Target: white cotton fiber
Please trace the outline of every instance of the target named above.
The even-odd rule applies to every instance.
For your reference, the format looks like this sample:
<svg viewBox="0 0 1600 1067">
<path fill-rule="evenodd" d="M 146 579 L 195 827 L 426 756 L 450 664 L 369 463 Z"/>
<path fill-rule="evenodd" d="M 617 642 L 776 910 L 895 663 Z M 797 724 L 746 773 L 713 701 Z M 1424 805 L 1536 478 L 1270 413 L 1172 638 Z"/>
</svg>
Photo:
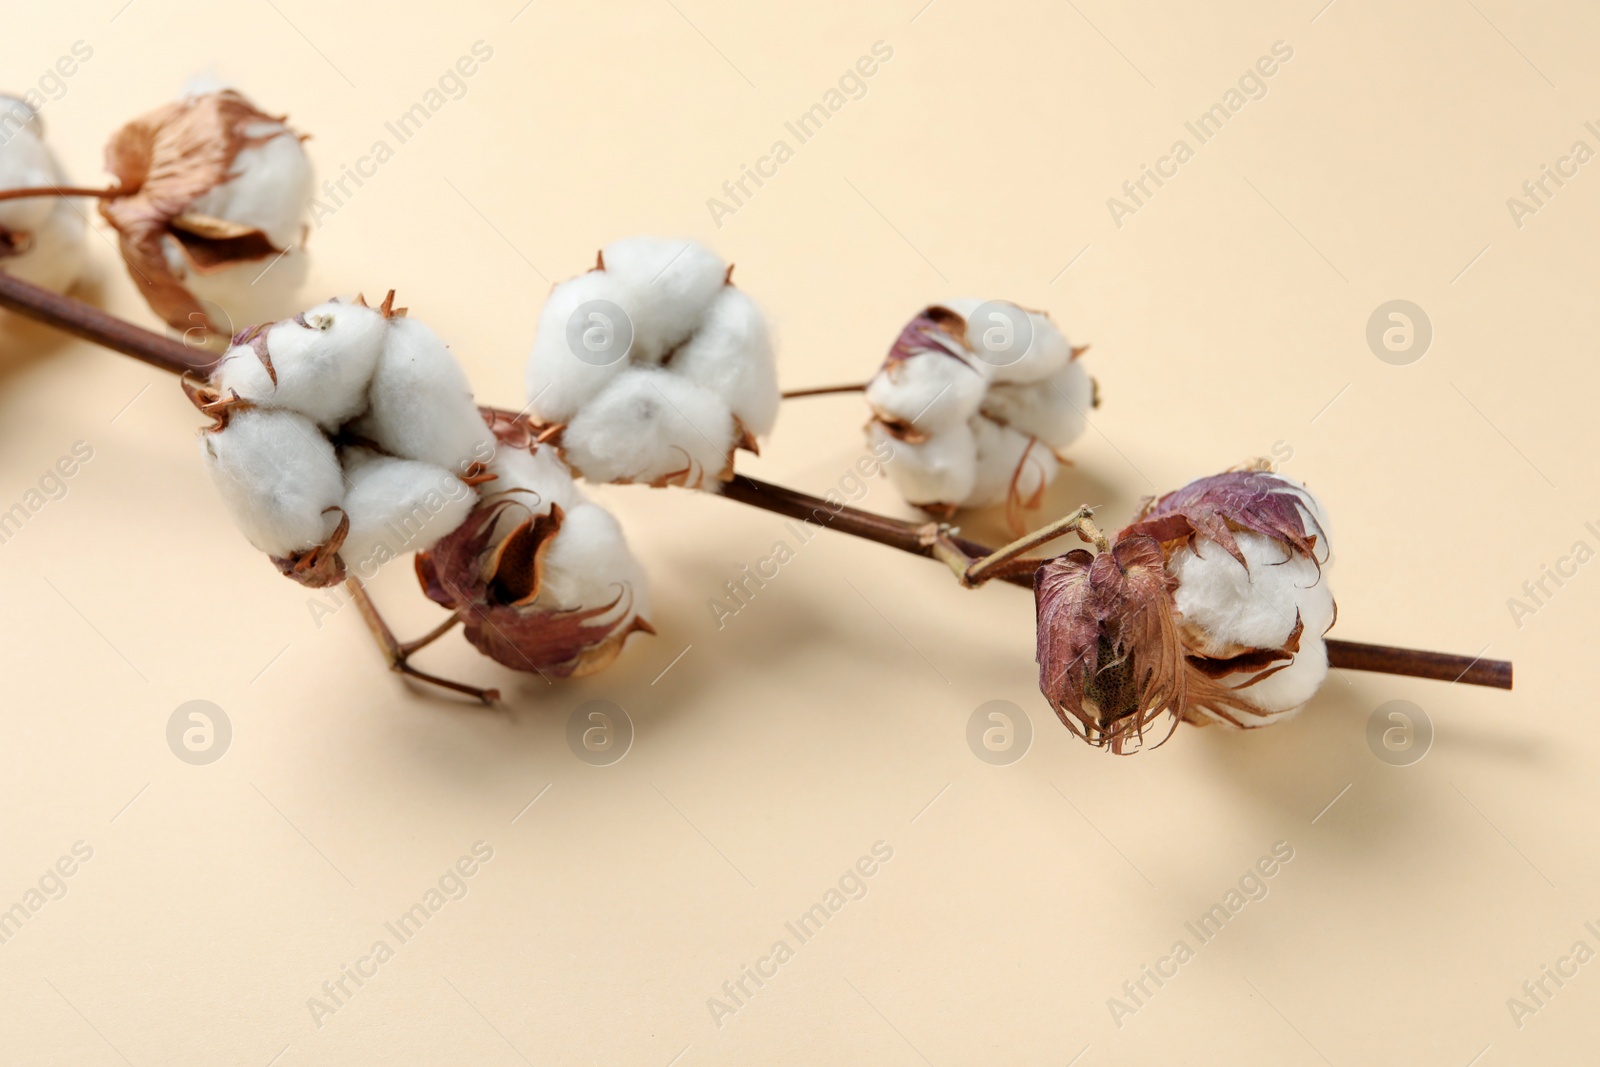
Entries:
<svg viewBox="0 0 1600 1067">
<path fill-rule="evenodd" d="M 668 369 L 719 395 L 749 430 L 761 436 L 771 432 L 781 403 L 774 358 L 766 324 L 758 305 L 740 289 L 725 285 L 710 303 L 692 336 L 672 355 Z"/>
<path fill-rule="evenodd" d="M 1060 465 L 1048 445 L 1013 428 L 1000 425 L 980 415 L 971 420 L 975 449 L 975 474 L 973 488 L 960 503 L 969 507 L 983 507 L 1006 503 L 1014 494 L 1019 501 L 1031 500 L 1054 481 Z"/>
<path fill-rule="evenodd" d="M 496 443 L 476 407 L 466 375 L 437 333 L 418 320 L 402 317 L 387 320 L 388 329 L 368 391 L 369 409 L 352 428 L 396 456 L 431 463 L 460 475 L 475 463 L 487 462 L 494 454 Z"/>
<path fill-rule="evenodd" d="M 16 255 L 0 255 L 0 270 L 53 291 L 64 292 L 80 278 L 86 259 L 84 210 L 67 198 L 44 196 L 0 202 L 0 227 L 18 235 L 26 250 Z M 13 98 L 0 96 L 0 189 L 35 188 L 64 185 L 66 178 L 43 138 L 42 125 L 30 107 Z"/>
<path fill-rule="evenodd" d="M 591 271 L 553 287 L 540 314 L 525 379 L 530 413 L 544 423 L 564 423 L 629 365 L 628 351 L 616 351 L 622 343 L 617 324 L 594 320 L 587 316 L 604 313 L 592 310 L 573 328 L 574 316 L 591 301 L 604 301 L 623 309 L 631 324 L 637 313 L 624 305 L 628 298 L 607 272 Z M 572 345 L 585 345 L 585 330 L 593 340 L 593 349 L 578 353 Z"/>
<path fill-rule="evenodd" d="M 200 434 L 202 458 L 233 519 L 252 545 L 274 557 L 284 558 L 323 543 L 340 521 L 335 509 L 343 500 L 344 476 L 332 446 L 312 422 L 298 413 L 282 410 L 243 410 L 234 412 L 225 429 Z"/>
<path fill-rule="evenodd" d="M 957 504 L 966 500 L 974 488 L 976 473 L 975 444 L 972 429 L 964 422 L 940 431 L 921 443 L 912 443 L 894 439 L 880 423 L 869 423 L 870 444 L 877 455 L 885 445 L 892 446 L 894 456 L 884 465 L 890 478 L 907 501 L 915 505 Z"/>
<path fill-rule="evenodd" d="M 1249 566 L 1244 567 L 1218 544 L 1204 537 L 1197 538 L 1194 547 L 1182 546 L 1169 558 L 1168 572 L 1180 582 L 1173 598 L 1198 650 L 1209 655 L 1232 655 L 1239 648 L 1279 648 L 1289 639 L 1298 612 L 1306 634 L 1321 634 L 1333 621 L 1333 598 L 1325 575 L 1320 574 L 1316 562 L 1290 551 L 1274 538 L 1242 529 L 1232 533 Z"/>
<path fill-rule="evenodd" d="M 232 336 L 248 325 L 272 322 L 285 316 L 303 303 L 298 297 L 310 273 L 310 257 L 302 248 L 257 260 L 243 261 L 201 272 L 193 267 L 176 238 L 168 234 L 163 241 L 164 256 L 173 274 L 198 301 L 218 332 Z"/>
<path fill-rule="evenodd" d="M 312 193 L 312 168 L 298 135 L 278 122 L 255 122 L 244 130 L 246 137 L 267 139 L 243 147 L 235 158 L 231 179 L 210 189 L 192 203 L 184 213 L 216 218 L 261 230 L 276 249 L 283 250 L 302 244 L 304 224 L 303 216 Z"/>
<path fill-rule="evenodd" d="M 408 553 L 424 550 L 457 528 L 465 519 L 478 499 L 475 492 L 444 468 L 421 462 L 374 455 L 361 448 L 345 451 L 345 469 L 348 482 L 343 507 L 350 520 L 349 531 L 339 553 L 349 573 L 364 578 L 371 577 L 383 563 Z"/>
<path fill-rule="evenodd" d="M 482 485 L 481 491 L 485 499 L 507 500 L 521 503 L 528 513 L 547 514 L 552 503 L 569 510 L 585 500 L 554 448 L 548 445 L 537 446 L 533 452 L 502 445 L 487 468 L 496 478 Z"/>
<path fill-rule="evenodd" d="M 724 284 L 728 268 L 721 257 L 695 241 L 641 236 L 618 240 L 603 248 L 604 272 L 618 287 L 623 296 L 621 302 L 633 319 L 635 351 L 631 357 L 635 362 L 656 363 L 689 337 Z"/>
<path fill-rule="evenodd" d="M 605 606 L 621 597 L 615 622 L 621 624 L 630 616 L 647 616 L 649 605 L 644 570 L 631 555 L 618 522 L 600 506 L 585 503 L 567 511 L 561 528 L 549 546 L 544 560 L 543 583 L 534 604 L 542 610 L 590 609 Z M 613 622 L 612 617 L 600 616 L 602 621 Z"/>
<path fill-rule="evenodd" d="M 987 373 L 981 364 L 942 352 L 930 350 L 887 365 L 869 383 L 865 396 L 876 414 L 887 420 L 911 426 L 921 432 L 937 432 L 965 423 L 978 411 L 988 386 Z"/>
<path fill-rule="evenodd" d="M 1066 449 L 1088 428 L 1087 414 L 1093 403 L 1093 384 L 1085 369 L 1078 362 L 1070 362 L 1053 376 L 1042 381 L 1025 384 L 999 383 L 992 385 L 982 402 L 982 412 L 991 418 L 1039 439 L 1052 449 Z"/>
<path fill-rule="evenodd" d="M 229 350 L 213 375 L 213 384 L 225 395 L 231 391 L 259 405 L 285 408 L 302 413 L 330 432 L 367 408 L 367 390 L 389 327 L 379 311 L 353 304 L 330 301 L 268 328 L 265 337 L 272 370 L 260 359 L 252 343 L 238 345 Z"/>
<path fill-rule="evenodd" d="M 736 441 L 732 415 L 727 406 L 716 394 L 664 369 L 647 367 L 630 367 L 572 419 L 561 440 L 568 461 L 590 481 L 678 484 L 696 488 L 714 487 Z"/>
</svg>

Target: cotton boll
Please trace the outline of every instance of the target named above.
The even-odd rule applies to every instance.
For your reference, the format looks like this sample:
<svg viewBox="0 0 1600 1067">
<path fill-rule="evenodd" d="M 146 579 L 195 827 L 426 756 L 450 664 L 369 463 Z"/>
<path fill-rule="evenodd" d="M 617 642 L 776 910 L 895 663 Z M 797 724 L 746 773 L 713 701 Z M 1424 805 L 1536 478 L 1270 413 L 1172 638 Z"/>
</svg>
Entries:
<svg viewBox="0 0 1600 1067">
<path fill-rule="evenodd" d="M 407 317 L 387 319 L 388 330 L 368 389 L 369 411 L 354 424 L 354 430 L 397 456 L 435 464 L 460 474 L 476 463 L 486 462 L 494 455 L 496 444 L 474 401 L 466 375 L 437 333 L 421 322 Z"/>
<path fill-rule="evenodd" d="M 721 257 L 695 241 L 642 236 L 617 240 L 603 249 L 604 272 L 623 292 L 622 302 L 633 319 L 635 361 L 658 362 L 691 335 L 714 297 L 724 285 L 728 269 Z"/>
<path fill-rule="evenodd" d="M 975 443 L 975 476 L 972 491 L 959 502 L 968 507 L 983 507 L 1002 503 L 1034 501 L 1053 481 L 1059 469 L 1059 462 L 1046 444 L 1015 429 L 980 416 L 970 421 Z"/>
<path fill-rule="evenodd" d="M 1031 334 L 1029 344 L 1023 355 L 1014 361 L 995 366 L 992 371 L 992 378 L 997 382 L 1027 383 L 1040 381 L 1061 373 L 1073 360 L 1071 345 L 1046 313 L 1025 310 Z"/>
<path fill-rule="evenodd" d="M 631 555 L 618 522 L 598 505 L 584 503 L 566 512 L 561 528 L 550 543 L 544 559 L 543 583 L 533 606 L 541 610 L 556 611 L 599 608 L 618 600 L 619 624 L 629 616 L 647 615 L 649 608 L 644 572 Z"/>
<path fill-rule="evenodd" d="M 331 432 L 367 407 L 367 390 L 385 340 L 388 324 L 378 311 L 360 305 L 331 301 L 269 327 L 264 336 L 229 349 L 213 376 L 213 383 L 225 396 L 231 391 L 259 405 L 285 408 L 300 412 Z M 264 343 L 271 368 L 259 357 L 257 346 Z"/>
<path fill-rule="evenodd" d="M 491 541 L 496 541 L 531 515 L 548 515 L 553 504 L 568 512 L 587 501 L 553 447 L 537 446 L 532 452 L 502 445 L 487 469 L 496 477 L 479 488 L 483 501 L 507 502 L 498 519 Z"/>
<path fill-rule="evenodd" d="M 879 417 L 927 433 L 937 433 L 966 423 L 979 409 L 988 386 L 987 375 L 979 364 L 938 351 L 926 351 L 886 366 L 870 381 L 866 393 L 868 402 Z"/>
<path fill-rule="evenodd" d="M 311 420 L 293 411 L 256 409 L 235 411 L 222 430 L 201 433 L 200 444 L 202 458 L 233 519 L 252 545 L 274 557 L 285 558 L 324 543 L 339 523 L 338 507 L 344 498 L 344 476 L 332 446 Z"/>
<path fill-rule="evenodd" d="M 259 121 L 243 126 L 242 133 L 249 141 L 233 159 L 232 178 L 213 187 L 190 204 L 185 214 L 208 216 L 260 230 L 277 249 L 288 249 L 303 243 L 305 207 L 312 195 L 312 168 L 298 135 L 281 123 Z"/>
<path fill-rule="evenodd" d="M 1203 654 L 1224 657 L 1236 654 L 1240 648 L 1280 648 L 1288 641 L 1299 613 L 1304 635 L 1320 635 L 1333 620 L 1332 594 L 1316 562 L 1291 552 L 1277 540 L 1251 531 L 1233 531 L 1234 537 L 1249 566 L 1244 568 L 1223 547 L 1204 537 L 1197 538 L 1194 547 L 1179 547 L 1168 562 L 1168 571 L 1179 583 L 1173 600 L 1182 617 L 1187 641 Z"/>
<path fill-rule="evenodd" d="M 540 314 L 525 379 L 530 411 L 540 422 L 565 423 L 628 366 L 628 349 L 620 349 L 624 335 L 617 330 L 632 332 L 640 309 L 627 307 L 630 297 L 607 271 L 591 271 L 554 287 Z M 622 309 L 629 323 L 604 322 L 605 308 L 591 311 L 602 319 L 587 318 L 574 324 L 574 317 L 584 305 L 600 300 Z M 585 347 L 581 352 L 574 349 L 574 342 Z"/>
<path fill-rule="evenodd" d="M 1053 449 L 1065 449 L 1087 429 L 1087 413 L 1093 405 L 1093 383 L 1080 363 L 1070 362 L 1051 378 L 1028 384 L 998 383 L 991 386 L 982 401 L 982 412 L 991 418 L 1037 438 Z"/>
<path fill-rule="evenodd" d="M 736 443 L 732 414 L 720 397 L 679 376 L 657 368 L 637 367 L 628 369 L 573 418 L 562 437 L 562 447 L 571 466 L 590 481 L 685 485 L 694 489 L 714 486 Z"/>
<path fill-rule="evenodd" d="M 31 231 L 31 246 L 27 252 L 16 256 L 0 257 L 0 269 L 23 280 L 55 292 L 66 292 L 81 278 L 87 259 L 85 220 L 66 199 L 54 199 L 43 224 Z"/>
<path fill-rule="evenodd" d="M 367 454 L 357 460 L 347 454 L 345 468 L 348 481 L 343 507 L 350 520 L 349 530 L 339 553 L 349 572 L 363 578 L 371 577 L 383 563 L 408 553 L 425 550 L 461 525 L 477 501 L 477 494 L 449 471 L 431 464 L 376 455 L 362 450 L 346 451 Z"/>
<path fill-rule="evenodd" d="M 781 400 L 774 357 L 764 317 L 755 302 L 740 289 L 726 285 L 713 298 L 693 336 L 672 355 L 670 369 L 721 396 L 746 427 L 758 436 L 768 434 L 775 424 Z"/>
<path fill-rule="evenodd" d="M 62 197 L 40 196 L 0 202 L 0 269 L 24 280 L 61 293 L 70 288 L 81 275 L 86 258 L 84 218 L 79 207 Z M 43 139 L 42 125 L 30 107 L 16 99 L 0 96 L 0 169 L 0 189 L 49 187 L 65 184 L 65 175 Z"/>
<path fill-rule="evenodd" d="M 884 464 L 890 478 L 907 501 L 915 505 L 958 505 L 965 501 L 974 489 L 976 474 L 976 446 L 972 429 L 964 422 L 940 431 L 917 443 L 895 439 L 881 423 L 869 423 L 869 440 L 875 455 L 886 446 L 892 449 L 893 457 Z"/>
</svg>

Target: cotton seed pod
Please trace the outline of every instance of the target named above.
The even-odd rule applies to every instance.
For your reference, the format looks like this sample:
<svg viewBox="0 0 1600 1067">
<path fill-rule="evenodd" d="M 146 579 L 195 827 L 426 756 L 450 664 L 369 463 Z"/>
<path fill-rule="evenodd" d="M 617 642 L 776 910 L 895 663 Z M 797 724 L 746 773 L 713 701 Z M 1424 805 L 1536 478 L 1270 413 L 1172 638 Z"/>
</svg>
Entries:
<svg viewBox="0 0 1600 1067">
<path fill-rule="evenodd" d="M 730 283 L 731 267 L 696 242 L 639 237 L 617 241 L 602 250 L 592 271 L 554 287 L 541 313 L 526 373 L 530 413 L 576 471 L 588 480 L 711 488 L 730 477 L 735 449 L 756 450 L 756 436 L 772 430 L 780 401 L 773 351 L 765 321 L 754 301 Z"/>
<path fill-rule="evenodd" d="M 1072 347 L 1045 313 L 1026 310 L 1008 302 L 965 299 L 925 308 L 904 327 L 865 393 L 874 414 L 867 431 L 874 446 L 894 441 L 894 455 L 885 467 L 907 501 L 945 519 L 961 508 L 1005 504 L 1009 526 L 1021 533 L 1028 512 L 1037 508 L 1059 469 L 1063 452 L 1087 427 L 1087 411 L 1098 404 L 1094 385 L 1078 358 L 1085 349 Z"/>
<path fill-rule="evenodd" d="M 484 468 L 497 449 L 490 423 L 474 404 L 463 372 L 437 334 L 393 306 L 392 290 L 376 310 L 359 297 L 353 302 L 330 301 L 295 316 L 239 334 L 207 383 L 184 381 L 192 402 L 215 421 L 202 434 L 205 452 L 231 513 L 252 543 L 267 551 L 282 572 L 304 585 L 319 587 L 353 577 L 369 578 L 386 562 L 430 547 L 460 526 L 479 501 L 475 485 L 490 479 Z M 529 440 L 527 426 L 512 419 L 505 430 Z"/>
<path fill-rule="evenodd" d="M 155 313 L 177 330 L 199 329 L 225 336 L 235 324 L 279 317 L 306 272 L 304 211 L 311 192 L 311 168 L 299 135 L 281 118 L 263 113 L 241 94 L 227 89 L 188 95 L 132 121 L 114 135 L 106 147 L 106 168 L 118 181 L 117 195 L 100 201 L 100 210 L 119 235 L 120 248 L 136 284 Z"/>
<path fill-rule="evenodd" d="M 1091 744 L 1121 754 L 1144 746 L 1146 728 L 1163 714 L 1185 707 L 1186 667 L 1171 596 L 1175 583 L 1165 571 L 1161 546 L 1150 536 L 1123 537 L 1097 556 L 1079 548 L 1043 563 L 1036 575 L 1037 651 L 1041 690 L 1063 723 Z"/>
<path fill-rule="evenodd" d="M 86 227 L 80 207 L 63 197 L 44 196 L 0 201 L 0 269 L 23 280 L 57 292 L 65 292 L 80 279 L 86 259 Z M 67 184 L 63 171 L 44 139 L 43 120 L 22 100 L 0 94 L 0 190 L 23 188 L 48 188 Z"/>
<path fill-rule="evenodd" d="M 368 389 L 388 332 L 385 315 L 363 304 L 330 301 L 284 321 L 248 329 L 238 335 L 212 375 L 212 382 L 223 395 L 231 393 L 259 405 L 288 408 L 304 414 L 326 430 L 333 430 L 366 410 Z"/>
<path fill-rule="evenodd" d="M 1290 717 L 1308 702 L 1326 678 L 1328 667 L 1325 635 L 1336 619 L 1336 605 L 1323 571 L 1331 556 L 1322 507 L 1304 486 L 1272 473 L 1264 460 L 1237 470 L 1203 478 L 1156 500 L 1146 501 L 1137 519 L 1118 536 L 1147 536 L 1161 543 L 1168 574 L 1176 584 L 1173 598 L 1190 673 L 1185 718 L 1198 723 L 1216 722 L 1239 728 L 1264 726 Z"/>
<path fill-rule="evenodd" d="M 606 510 L 586 501 L 548 445 L 531 444 L 532 452 L 518 449 L 509 434 L 502 434 L 500 452 L 488 466 L 495 479 L 481 485 L 482 499 L 456 531 L 416 557 L 416 570 L 425 594 L 437 602 L 462 614 L 466 638 L 482 652 L 508 668 L 555 677 L 579 677 L 602 669 L 618 655 L 631 632 L 655 633 L 644 617 L 648 607 L 644 573 L 631 554 L 619 526 Z"/>
</svg>

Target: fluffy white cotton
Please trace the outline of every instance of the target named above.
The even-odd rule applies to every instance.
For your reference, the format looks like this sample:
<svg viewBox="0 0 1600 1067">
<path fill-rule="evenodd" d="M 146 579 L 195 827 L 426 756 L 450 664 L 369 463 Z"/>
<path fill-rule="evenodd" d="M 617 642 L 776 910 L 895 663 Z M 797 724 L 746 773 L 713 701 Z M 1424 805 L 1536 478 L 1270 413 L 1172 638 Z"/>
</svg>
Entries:
<svg viewBox="0 0 1600 1067">
<path fill-rule="evenodd" d="M 880 423 L 872 422 L 868 431 L 872 449 L 878 455 L 885 446 L 893 448 L 893 456 L 884 466 L 891 480 L 907 501 L 915 505 L 936 505 L 966 500 L 973 491 L 976 475 L 976 447 L 972 430 L 968 424 L 962 423 L 918 443 L 896 440 Z"/>
<path fill-rule="evenodd" d="M 541 424 L 565 424 L 560 446 L 573 469 L 589 480 L 713 486 L 732 465 L 732 452 L 745 435 L 726 430 L 736 417 L 753 435 L 771 431 L 780 402 L 773 349 L 765 321 L 756 303 L 728 282 L 728 266 L 710 250 L 692 241 L 639 237 L 614 242 L 601 251 L 601 267 L 554 287 L 541 313 L 526 375 L 530 414 Z M 709 455 L 710 446 L 724 449 L 720 456 Z M 637 424 L 626 413 L 643 413 Z"/>
<path fill-rule="evenodd" d="M 909 501 L 923 506 L 980 507 L 1006 504 L 1010 523 L 1021 533 L 1022 513 L 1053 482 L 1061 466 L 1060 452 L 1083 434 L 1094 399 L 1094 385 L 1085 368 L 1073 358 L 1071 346 L 1045 313 L 1029 311 L 1008 302 L 963 298 L 939 304 L 966 320 L 960 339 L 950 338 L 934 327 L 948 319 L 924 313 L 908 325 L 897 345 L 931 346 L 904 360 L 891 356 L 868 385 L 866 396 L 875 416 L 870 433 L 875 441 L 883 437 L 882 425 L 908 426 L 929 439 L 920 445 L 897 445 L 897 449 L 916 448 L 912 461 L 889 473 Z M 1019 356 L 1014 346 L 1027 341 Z"/>
<path fill-rule="evenodd" d="M 219 333 L 231 335 L 249 325 L 276 320 L 297 306 L 299 293 L 309 275 L 310 257 L 300 248 L 264 259 L 241 262 L 202 272 L 194 268 L 175 238 L 169 235 L 163 240 L 163 254 L 172 273 L 199 302 Z"/>
<path fill-rule="evenodd" d="M 781 396 L 776 377 L 775 362 L 765 319 L 754 301 L 740 289 L 726 285 L 714 296 L 694 334 L 673 354 L 669 368 L 722 398 L 748 429 L 761 436 L 770 432 L 776 422 Z"/>
<path fill-rule="evenodd" d="M 231 179 L 207 191 L 190 205 L 186 213 L 217 218 L 261 230 L 279 251 L 300 245 L 303 239 L 305 207 L 312 195 L 312 168 L 298 135 L 279 122 L 257 122 L 244 130 L 247 137 L 261 141 L 242 147 L 235 159 Z"/>
<path fill-rule="evenodd" d="M 723 260 L 705 246 L 689 240 L 641 236 L 618 240 L 603 248 L 604 272 L 619 288 L 624 306 L 634 321 L 634 353 L 631 358 L 637 362 L 657 362 L 690 337 L 725 281 L 727 267 Z"/>
<path fill-rule="evenodd" d="M 1298 616 L 1302 630 L 1294 663 L 1239 691 L 1261 716 L 1269 718 L 1296 709 L 1310 699 L 1327 675 L 1327 658 L 1323 636 L 1335 619 L 1334 599 L 1326 573 L 1319 573 L 1317 562 L 1292 553 L 1274 539 L 1248 531 L 1234 531 L 1235 538 L 1249 565 L 1247 570 L 1211 539 L 1198 538 L 1194 547 L 1180 547 L 1168 560 L 1168 571 L 1180 582 L 1174 596 L 1186 642 L 1205 654 L 1224 656 L 1235 654 L 1242 648 L 1279 648 L 1288 640 Z M 1326 538 L 1319 538 L 1319 556 L 1326 552 Z M 1238 716 L 1249 725 L 1260 725 L 1248 716 Z"/>
<path fill-rule="evenodd" d="M 1046 313 L 1025 309 L 1008 301 L 987 301 L 977 298 L 960 298 L 943 302 L 943 306 L 959 314 L 967 321 L 966 338 L 967 346 L 977 359 L 988 367 L 990 376 L 995 382 L 1036 382 L 1059 372 L 1071 361 L 1071 345 Z"/>
<path fill-rule="evenodd" d="M 869 383 L 866 396 L 875 414 L 886 420 L 908 425 L 921 432 L 936 433 L 965 423 L 978 411 L 988 388 L 988 374 L 984 365 L 973 359 L 937 351 L 925 351 L 908 358 L 888 364 Z"/>
<path fill-rule="evenodd" d="M 466 375 L 437 333 L 418 320 L 403 317 L 386 320 L 388 328 L 368 390 L 369 409 L 353 426 L 354 430 L 399 457 L 423 461 L 462 474 L 473 464 L 486 462 L 494 455 L 495 443 L 475 404 Z"/>
<path fill-rule="evenodd" d="M 16 254 L 6 254 L 0 246 L 0 270 L 53 291 L 64 292 L 80 278 L 86 259 L 85 237 L 86 229 L 81 207 L 62 197 L 34 197 L 0 202 L 0 224 L 24 250 Z M 66 184 L 65 175 L 43 139 L 43 125 L 29 106 L 13 98 L 0 96 L 0 189 L 35 188 Z"/>
<path fill-rule="evenodd" d="M 662 368 L 636 367 L 628 369 L 573 418 L 562 436 L 562 447 L 570 464 L 591 481 L 684 485 L 695 488 L 713 487 L 736 442 L 732 414 L 720 397 Z"/>
<path fill-rule="evenodd" d="M 646 576 L 628 548 L 620 526 L 612 516 L 598 505 L 582 503 L 567 511 L 561 528 L 549 545 L 544 561 L 543 583 L 533 605 L 537 608 L 550 611 L 600 608 L 620 599 L 615 617 L 601 616 L 599 621 L 625 623 L 630 616 L 646 616 L 649 610 Z"/>
<path fill-rule="evenodd" d="M 367 408 L 367 392 L 388 332 L 388 321 L 372 308 L 332 300 L 270 327 L 264 335 L 271 371 L 250 342 L 229 349 L 213 376 L 213 383 L 225 396 L 230 390 L 253 403 L 298 411 L 331 432 Z"/>
<path fill-rule="evenodd" d="M 528 510 L 522 514 L 548 514 L 551 503 L 568 510 L 587 501 L 574 482 L 570 472 L 551 446 L 538 446 L 532 451 L 512 448 L 502 445 L 487 469 L 495 476 L 494 480 L 484 483 L 481 490 L 485 498 L 518 502 Z"/>
<path fill-rule="evenodd" d="M 427 549 L 462 523 L 478 499 L 476 493 L 447 470 L 431 464 L 376 455 L 364 449 L 346 449 L 343 455 L 347 485 L 343 505 L 351 524 L 339 553 L 349 573 L 367 579 L 385 562 L 406 554 Z"/>
<path fill-rule="evenodd" d="M 618 283 L 607 273 L 596 269 L 554 287 L 540 314 L 525 379 L 531 410 L 542 422 L 564 423 L 628 366 L 631 347 L 624 347 L 630 326 L 608 321 L 606 310 L 592 308 L 576 321 L 583 306 L 601 300 L 624 310 L 630 321 L 635 316 L 622 305 L 627 298 Z"/>
<path fill-rule="evenodd" d="M 1170 558 L 1167 569 L 1180 583 L 1174 595 L 1177 608 L 1194 635 L 1194 644 L 1207 655 L 1229 655 L 1231 647 L 1280 648 L 1292 633 L 1298 611 L 1307 633 L 1321 633 L 1332 621 L 1332 597 L 1327 580 L 1314 561 L 1292 553 L 1275 539 L 1248 531 L 1235 531 L 1235 538 L 1249 565 L 1245 567 L 1209 538 L 1198 538 L 1193 548 L 1182 546 Z"/>
<path fill-rule="evenodd" d="M 981 507 L 1003 504 L 1009 500 L 1030 501 L 1054 480 L 1060 464 L 1048 445 L 1033 437 L 980 416 L 970 422 L 975 446 L 975 473 L 973 487 L 964 499 L 966 506 Z"/>
<path fill-rule="evenodd" d="M 1093 406 L 1093 383 L 1081 363 L 1071 362 L 1050 378 L 1030 384 L 998 383 L 990 388 L 982 403 L 983 414 L 1026 435 L 1036 437 L 1052 449 L 1065 449 L 1080 437 L 1087 427 L 1087 413 Z"/>
<path fill-rule="evenodd" d="M 314 423 L 299 413 L 283 410 L 243 410 L 234 412 L 224 430 L 201 433 L 200 446 L 204 462 L 235 523 L 254 546 L 274 557 L 284 558 L 323 543 L 339 523 L 338 508 L 343 499 L 344 476 L 333 448 Z"/>
</svg>

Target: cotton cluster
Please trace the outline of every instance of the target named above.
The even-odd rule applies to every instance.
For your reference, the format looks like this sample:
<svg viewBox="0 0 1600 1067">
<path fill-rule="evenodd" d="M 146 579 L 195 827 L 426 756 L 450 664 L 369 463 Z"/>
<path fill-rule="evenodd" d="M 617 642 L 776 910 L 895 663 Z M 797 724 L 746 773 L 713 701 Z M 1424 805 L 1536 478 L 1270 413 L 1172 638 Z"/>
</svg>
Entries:
<svg viewBox="0 0 1600 1067">
<path fill-rule="evenodd" d="M 118 179 L 118 195 L 101 201 L 100 211 L 115 229 L 132 277 L 153 310 L 175 329 L 226 335 L 235 325 L 275 317 L 286 312 L 307 271 L 304 213 L 311 194 L 311 169 L 300 134 L 235 91 L 196 85 L 180 99 L 132 121 L 115 134 L 106 147 L 106 168 Z"/>
<path fill-rule="evenodd" d="M 481 651 L 509 668 L 558 677 L 584 676 L 605 667 L 620 651 L 632 632 L 655 632 L 646 619 L 648 601 L 645 574 L 632 555 L 616 519 L 584 496 L 552 446 L 539 443 L 514 422 L 497 425 L 498 451 L 480 488 L 481 499 L 459 528 L 416 558 L 419 578 L 428 597 L 462 615 L 466 638 Z"/>
<path fill-rule="evenodd" d="M 369 577 L 389 559 L 426 548 L 459 527 L 479 500 L 476 490 L 496 452 L 495 438 L 473 400 L 465 375 L 444 342 L 426 325 L 392 308 L 392 294 L 379 309 L 357 302 L 329 301 L 291 318 L 240 333 L 204 386 L 190 389 L 192 399 L 216 422 L 199 435 L 203 460 L 240 530 L 287 574 L 310 586 L 328 585 L 350 576 Z"/>
<path fill-rule="evenodd" d="M 0 201 L 0 269 L 38 286 L 62 293 L 79 279 L 86 259 L 85 222 L 81 207 L 68 199 L 54 195 Z M 24 101 L 0 94 L 0 192 L 7 189 L 60 187 L 66 183 L 61 167 L 44 141 L 43 121 Z"/>
<path fill-rule="evenodd" d="M 958 508 L 1005 504 L 1010 525 L 1021 532 L 1024 511 L 1038 507 L 1044 492 L 1058 474 L 1062 453 L 1087 427 L 1087 411 L 1097 403 L 1094 384 L 1078 359 L 1084 348 L 1073 348 L 1045 313 L 1026 310 L 1008 302 L 965 299 L 927 307 L 904 327 L 865 394 L 874 414 L 867 431 L 873 448 L 892 447 L 894 457 L 886 466 L 892 480 L 910 503 L 947 518 Z"/>
<path fill-rule="evenodd" d="M 634 237 L 604 247 L 593 270 L 554 287 L 540 315 L 526 375 L 530 411 L 573 469 L 592 482 L 624 482 L 709 488 L 731 476 L 735 448 L 755 449 L 755 437 L 771 431 L 780 401 L 773 352 L 765 320 L 755 302 L 730 282 L 731 267 L 708 249 L 692 241 Z"/>
<path fill-rule="evenodd" d="M 1287 718 L 1308 702 L 1326 678 L 1328 663 L 1324 637 L 1336 618 L 1335 602 L 1324 571 L 1330 559 L 1326 517 L 1320 504 L 1303 485 L 1272 473 L 1262 463 L 1202 479 L 1146 505 L 1139 519 L 1122 534 L 1148 533 L 1162 542 L 1168 576 L 1176 583 L 1172 596 L 1191 672 L 1186 715 L 1196 721 L 1254 728 Z"/>
</svg>

